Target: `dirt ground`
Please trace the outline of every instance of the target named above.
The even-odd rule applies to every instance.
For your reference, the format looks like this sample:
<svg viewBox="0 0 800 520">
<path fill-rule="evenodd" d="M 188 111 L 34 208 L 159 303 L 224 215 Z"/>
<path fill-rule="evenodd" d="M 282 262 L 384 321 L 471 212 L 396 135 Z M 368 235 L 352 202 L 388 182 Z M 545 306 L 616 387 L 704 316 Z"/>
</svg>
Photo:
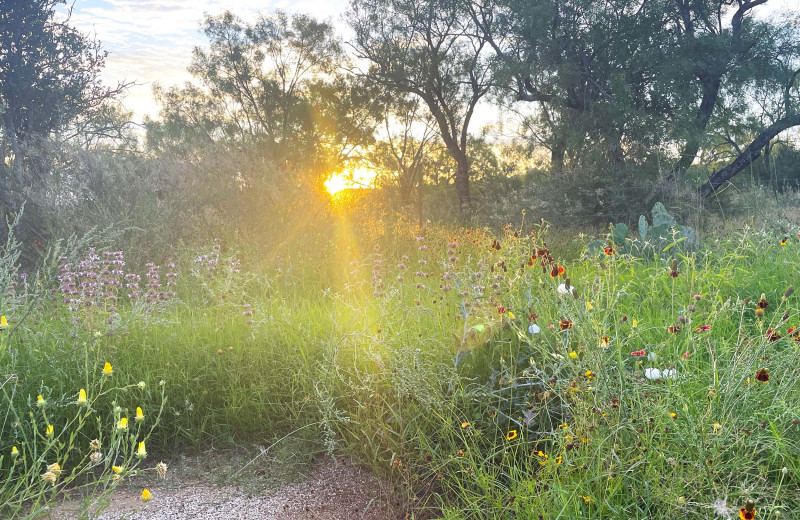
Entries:
<svg viewBox="0 0 800 520">
<path fill-rule="evenodd" d="M 272 519 L 277 520 L 380 520 L 392 518 L 389 486 L 344 458 L 319 457 L 313 460 L 295 463 L 269 461 L 222 453 L 207 454 L 166 461 L 169 467 L 165 479 L 160 481 L 152 470 L 125 480 L 106 501 L 89 505 L 92 516 L 86 514 L 87 506 L 81 498 L 73 496 L 55 505 L 43 518 L 62 520 L 89 518 L 104 520 Z M 147 504 L 142 501 L 141 493 L 146 486 L 153 496 Z"/>
</svg>

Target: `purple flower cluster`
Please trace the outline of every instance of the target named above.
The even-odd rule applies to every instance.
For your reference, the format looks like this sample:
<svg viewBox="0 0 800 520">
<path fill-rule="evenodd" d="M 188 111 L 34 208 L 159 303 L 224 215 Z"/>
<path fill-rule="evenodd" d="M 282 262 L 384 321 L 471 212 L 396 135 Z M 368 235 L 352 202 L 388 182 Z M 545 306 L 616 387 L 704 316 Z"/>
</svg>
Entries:
<svg viewBox="0 0 800 520">
<path fill-rule="evenodd" d="M 148 282 L 145 291 L 140 286 L 141 278 L 138 274 L 125 271 L 126 262 L 122 251 L 104 251 L 100 256 L 93 247 L 84 259 L 74 264 L 65 257 L 61 257 L 58 280 L 60 285 L 61 300 L 72 313 L 81 308 L 98 308 L 110 313 L 106 323 L 112 323 L 114 317 L 118 312 L 118 298 L 124 294 L 130 300 L 137 300 L 143 298 L 148 303 L 167 300 L 175 296 L 174 288 L 176 275 L 173 263 L 168 264 L 169 271 L 166 275 L 169 291 L 162 291 L 159 279 L 159 266 L 152 263 L 145 264 L 149 270 L 146 275 Z"/>
</svg>

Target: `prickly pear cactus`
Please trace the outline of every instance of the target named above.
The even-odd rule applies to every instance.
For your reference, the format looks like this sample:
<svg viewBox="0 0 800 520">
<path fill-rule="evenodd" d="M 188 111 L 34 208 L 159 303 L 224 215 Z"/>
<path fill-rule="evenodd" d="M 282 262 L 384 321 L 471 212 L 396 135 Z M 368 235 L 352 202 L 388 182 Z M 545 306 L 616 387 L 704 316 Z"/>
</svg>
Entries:
<svg viewBox="0 0 800 520">
<path fill-rule="evenodd" d="M 638 222 L 638 238 L 627 238 L 629 230 L 627 225 L 620 223 L 613 227 L 605 240 L 601 239 L 591 241 L 586 248 L 586 254 L 591 257 L 605 254 L 607 248 L 611 247 L 616 254 L 628 254 L 640 257 L 666 256 L 671 249 L 677 247 L 682 251 L 689 251 L 696 250 L 699 246 L 699 238 L 697 232 L 692 227 L 679 225 L 661 202 L 657 202 L 651 211 L 652 224 L 649 224 L 645 215 L 640 216 Z"/>
</svg>

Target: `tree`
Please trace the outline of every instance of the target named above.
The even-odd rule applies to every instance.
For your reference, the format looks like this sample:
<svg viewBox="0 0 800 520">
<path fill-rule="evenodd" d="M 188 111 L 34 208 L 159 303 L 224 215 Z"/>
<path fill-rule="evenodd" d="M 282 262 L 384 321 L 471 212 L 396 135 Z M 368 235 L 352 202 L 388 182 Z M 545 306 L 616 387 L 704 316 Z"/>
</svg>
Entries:
<svg viewBox="0 0 800 520">
<path fill-rule="evenodd" d="M 414 95 L 423 101 L 436 121 L 442 140 L 457 166 L 455 181 L 458 198 L 463 208 L 470 205 L 470 161 L 468 151 L 469 127 L 477 104 L 489 91 L 492 85 L 490 57 L 485 38 L 479 34 L 460 0 L 352 0 L 349 15 L 349 22 L 355 33 L 355 39 L 351 42 L 357 57 L 369 62 L 369 68 L 365 73 L 368 78 L 394 92 Z"/>
<path fill-rule="evenodd" d="M 120 137 L 126 122 L 115 118 L 119 111 L 109 109 L 109 102 L 114 101 L 129 85 L 120 84 L 112 88 L 104 87 L 99 78 L 106 55 L 99 42 L 69 26 L 69 16 L 59 20 L 55 9 L 66 0 L 3 0 L 0 4 L 0 150 L 0 200 L 4 213 L 17 211 L 30 195 L 29 189 L 38 189 L 54 165 L 39 159 L 38 172 L 31 172 L 37 145 L 54 137 L 56 147 L 75 137 L 87 146 L 106 137 Z M 31 226 L 36 209 L 28 203 L 23 228 Z M 23 235 L 36 232 L 23 229 Z"/>
</svg>

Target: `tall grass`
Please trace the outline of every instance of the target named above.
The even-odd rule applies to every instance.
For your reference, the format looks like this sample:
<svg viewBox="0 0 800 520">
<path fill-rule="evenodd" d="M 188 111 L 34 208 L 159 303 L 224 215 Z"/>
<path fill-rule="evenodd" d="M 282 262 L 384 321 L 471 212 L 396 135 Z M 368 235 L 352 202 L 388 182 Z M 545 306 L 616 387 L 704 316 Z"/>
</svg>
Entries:
<svg viewBox="0 0 800 520">
<path fill-rule="evenodd" d="M 68 424 L 73 396 L 102 361 L 118 367 L 116 402 L 123 409 L 160 410 L 162 388 L 167 402 L 147 445 L 150 453 L 248 443 L 294 443 L 300 453 L 346 452 L 397 484 L 403 497 L 398 512 L 420 518 L 685 518 L 734 517 L 752 499 L 759 518 L 792 518 L 798 507 L 800 397 L 793 391 L 799 376 L 800 341 L 790 328 L 800 325 L 797 296 L 786 288 L 797 283 L 798 238 L 746 230 L 706 245 L 701 251 L 641 258 L 616 255 L 556 257 L 544 243 L 575 241 L 573 236 L 552 236 L 546 224 L 521 217 L 501 230 L 429 227 L 422 233 L 404 221 L 366 219 L 357 224 L 344 218 L 307 248 L 302 233 L 287 237 L 294 260 L 276 256 L 267 261 L 231 236 L 175 258 L 174 298 L 127 301 L 121 291 L 112 313 L 106 304 L 78 307 L 48 297 L 28 316 L 6 311 L 17 330 L 0 352 L 3 374 L 14 374 L 14 392 L 7 397 L 15 410 L 35 410 L 35 397 L 46 392 L 59 405 L 48 411 L 53 420 Z M 7 456 L 16 438 L 11 420 L 0 422 L 0 453 Z M 769 305 L 756 315 L 762 292 Z M 147 381 L 147 392 L 137 392 L 138 381 Z M 38 460 L 25 453 L 30 468 Z"/>
</svg>

